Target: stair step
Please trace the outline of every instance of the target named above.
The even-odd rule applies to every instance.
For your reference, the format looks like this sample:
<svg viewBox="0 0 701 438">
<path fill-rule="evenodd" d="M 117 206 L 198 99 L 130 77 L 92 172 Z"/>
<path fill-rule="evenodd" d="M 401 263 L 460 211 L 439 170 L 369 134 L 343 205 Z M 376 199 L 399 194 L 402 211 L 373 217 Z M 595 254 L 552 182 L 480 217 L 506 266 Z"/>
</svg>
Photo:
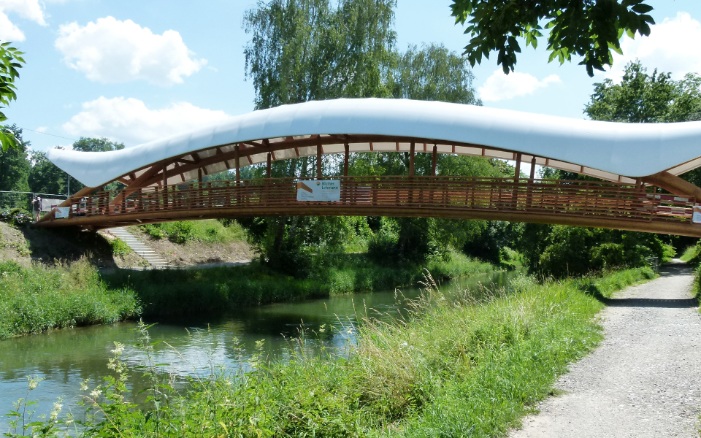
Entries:
<svg viewBox="0 0 701 438">
<path fill-rule="evenodd" d="M 141 241 L 125 229 L 121 227 L 110 229 L 111 234 L 123 241 L 138 255 L 140 256 L 150 264 L 152 269 L 160 269 L 169 267 L 169 263 L 148 246 L 148 245 Z"/>
</svg>

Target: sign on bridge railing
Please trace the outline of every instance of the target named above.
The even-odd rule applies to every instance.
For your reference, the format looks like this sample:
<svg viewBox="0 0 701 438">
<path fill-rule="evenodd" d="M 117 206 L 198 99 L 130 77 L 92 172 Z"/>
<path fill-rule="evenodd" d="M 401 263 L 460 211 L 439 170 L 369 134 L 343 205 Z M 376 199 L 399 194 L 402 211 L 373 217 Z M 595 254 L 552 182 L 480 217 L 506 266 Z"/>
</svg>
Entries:
<svg viewBox="0 0 701 438">
<path fill-rule="evenodd" d="M 340 201 L 340 180 L 301 180 L 296 183 L 296 197 L 297 201 L 328 202 L 336 202 Z"/>
</svg>

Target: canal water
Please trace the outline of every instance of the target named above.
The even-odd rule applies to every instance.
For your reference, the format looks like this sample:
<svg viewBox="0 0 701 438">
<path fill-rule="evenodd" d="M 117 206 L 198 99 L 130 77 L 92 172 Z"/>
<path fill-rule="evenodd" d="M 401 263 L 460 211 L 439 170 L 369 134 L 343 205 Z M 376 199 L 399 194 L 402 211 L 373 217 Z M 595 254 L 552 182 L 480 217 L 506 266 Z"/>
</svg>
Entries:
<svg viewBox="0 0 701 438">
<path fill-rule="evenodd" d="M 125 346 L 122 358 L 129 365 L 133 386 L 138 387 L 140 371 L 151 364 L 157 364 L 163 372 L 182 378 L 208 375 L 213 371 L 230 372 L 249 369 L 252 355 L 262 353 L 263 357 L 284 360 L 294 353 L 317 354 L 322 351 L 334 355 L 348 355 L 355 344 L 357 328 L 366 315 L 386 319 L 396 318 L 407 310 L 408 301 L 420 295 L 420 289 L 402 289 L 400 294 L 395 291 L 332 297 L 324 299 L 249 308 L 222 318 L 172 322 L 155 324 L 148 329 L 150 350 L 139 345 L 142 340 L 135 322 L 54 331 L 47 334 L 23 337 L 0 341 L 0 434 L 7 431 L 8 421 L 7 415 L 20 397 L 35 401 L 36 415 L 47 414 L 58 397 L 63 399 L 64 410 L 74 408 L 81 395 L 80 384 L 86 381 L 92 388 L 109 372 L 107 364 L 117 341 Z M 473 278 L 443 286 L 442 291 L 461 290 L 483 284 L 504 281 L 504 275 L 492 277 Z M 28 392 L 28 376 L 40 380 L 37 388 Z"/>
</svg>

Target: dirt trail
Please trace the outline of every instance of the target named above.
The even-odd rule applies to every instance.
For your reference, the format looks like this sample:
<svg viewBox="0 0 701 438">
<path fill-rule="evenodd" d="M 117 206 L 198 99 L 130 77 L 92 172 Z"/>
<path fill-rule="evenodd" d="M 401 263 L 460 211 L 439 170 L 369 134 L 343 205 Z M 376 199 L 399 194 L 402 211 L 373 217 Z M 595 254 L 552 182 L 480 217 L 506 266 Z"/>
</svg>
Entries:
<svg viewBox="0 0 701 438">
<path fill-rule="evenodd" d="M 691 298 L 694 270 L 681 264 L 663 265 L 661 278 L 645 284 L 629 288 L 616 295 L 601 315 L 605 338 L 600 347 L 584 359 L 570 367 L 570 372 L 562 377 L 554 387 L 563 394 L 545 400 L 539 407 L 540 413 L 524 419 L 522 430 L 511 431 L 511 438 L 532 437 L 698 437 L 701 406 L 701 317 L 697 310 L 697 302 Z"/>
</svg>

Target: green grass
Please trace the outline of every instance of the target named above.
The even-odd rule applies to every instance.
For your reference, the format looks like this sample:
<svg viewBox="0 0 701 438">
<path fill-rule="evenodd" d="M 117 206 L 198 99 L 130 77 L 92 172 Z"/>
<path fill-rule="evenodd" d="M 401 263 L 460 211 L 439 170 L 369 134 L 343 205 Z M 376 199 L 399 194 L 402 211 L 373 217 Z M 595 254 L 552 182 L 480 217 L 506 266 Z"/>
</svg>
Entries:
<svg viewBox="0 0 701 438">
<path fill-rule="evenodd" d="M 87 397 L 86 436 L 393 436 L 429 437 L 440 436 L 500 436 L 517 425 L 524 414 L 531 412 L 536 402 L 547 397 L 557 376 L 565 372 L 568 364 L 591 351 L 603 337 L 594 317 L 604 305 L 576 281 L 549 282 L 541 286 L 529 277 L 520 276 L 507 288 L 492 291 L 462 292 L 447 296 L 434 288 L 428 289 L 408 317 L 395 323 L 369 322 L 361 326 L 357 350 L 348 358 L 309 356 L 292 344 L 290 362 L 268 364 L 254 353 L 254 371 L 231 376 L 217 372 L 210 378 L 194 380 L 185 394 L 178 394 L 165 377 L 154 379 L 156 369 L 150 371 L 153 386 L 145 392 L 151 397 L 143 408 L 123 402 L 130 397 L 124 366 L 120 366 L 119 350 L 110 364 L 115 373 Z M 590 279 L 605 291 L 649 278 L 649 271 L 637 269 Z"/>
<path fill-rule="evenodd" d="M 211 315 L 222 314 L 234 308 L 280 302 L 326 297 L 336 294 L 390 290 L 404 286 L 416 286 L 423 278 L 423 265 L 382 265 L 374 263 L 362 254 L 337 254 L 316 260 L 311 278 L 297 278 L 274 271 L 257 262 L 242 266 L 213 268 L 204 270 L 171 270 L 119 271 L 104 275 L 105 281 L 113 288 L 128 288 L 135 291 L 144 305 L 144 316 L 152 318 L 202 314 Z M 494 265 L 473 260 L 455 252 L 450 257 L 433 260 L 427 266 L 440 281 L 464 276 L 495 273 Z"/>
<path fill-rule="evenodd" d="M 13 262 L 0 262 L 0 339 L 18 335 L 39 333 L 50 329 L 94 324 L 111 323 L 138 315 L 141 311 L 140 305 L 133 291 L 126 288 L 109 289 L 100 279 L 97 271 L 86 259 L 69 264 L 52 267 L 37 265 L 27 268 L 21 266 Z"/>
<path fill-rule="evenodd" d="M 229 221 L 225 224 L 221 221 L 213 219 L 209 220 L 200 220 L 168 222 L 144 225 L 137 227 L 153 238 L 158 239 L 166 238 L 176 243 L 182 244 L 191 241 L 198 241 L 206 243 L 227 243 L 235 241 L 246 241 L 246 231 L 235 221 Z"/>
<path fill-rule="evenodd" d="M 697 265 L 699 264 L 699 260 L 701 257 L 701 246 L 697 245 L 690 246 L 686 248 L 680 257 L 681 260 L 686 263 Z"/>
</svg>

